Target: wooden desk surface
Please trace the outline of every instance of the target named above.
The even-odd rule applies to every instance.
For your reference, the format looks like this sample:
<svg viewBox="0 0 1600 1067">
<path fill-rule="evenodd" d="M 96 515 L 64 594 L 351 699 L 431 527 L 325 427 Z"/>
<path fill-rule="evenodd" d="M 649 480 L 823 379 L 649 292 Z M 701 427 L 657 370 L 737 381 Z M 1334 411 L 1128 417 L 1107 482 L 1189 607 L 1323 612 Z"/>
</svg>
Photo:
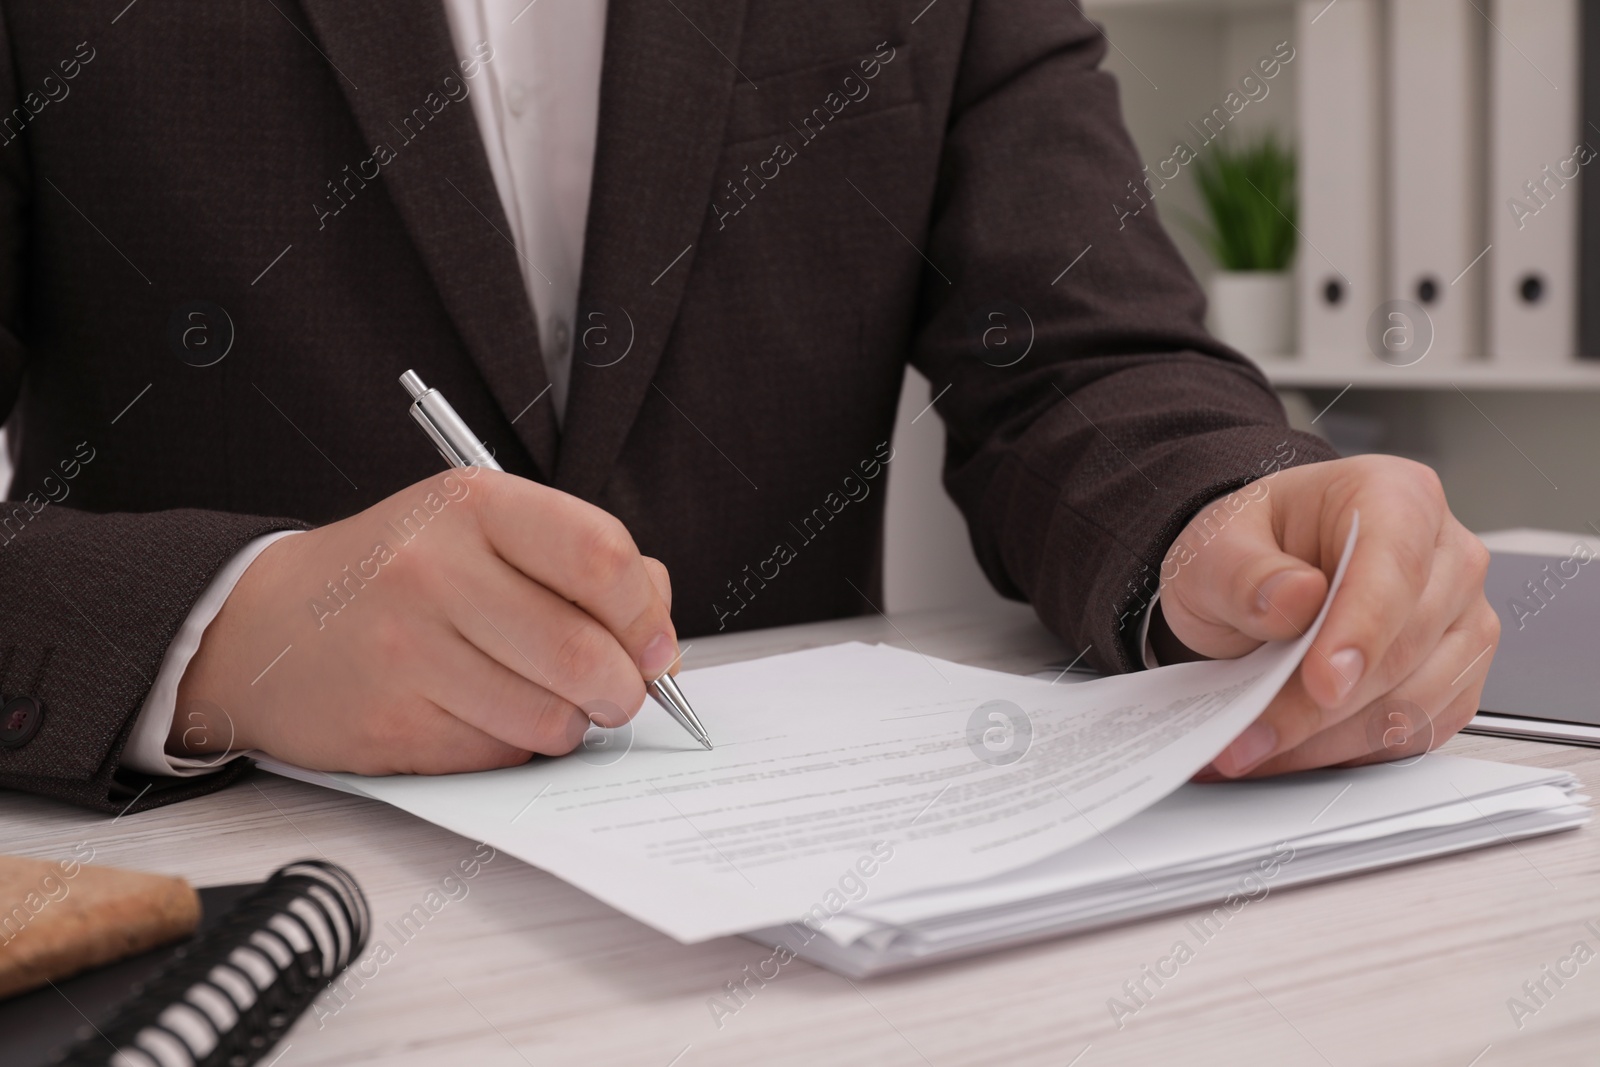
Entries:
<svg viewBox="0 0 1600 1067">
<path fill-rule="evenodd" d="M 1312 1065 L 1438 1064 L 1459 1067 L 1600 1062 L 1600 955 L 1538 1005 L 1521 988 L 1584 942 L 1599 955 L 1600 941 L 1583 923 L 1600 916 L 1600 831 L 1585 829 L 1320 885 L 1277 891 L 1246 907 L 1204 945 L 1184 927 L 1188 912 L 857 984 L 796 960 L 718 1024 L 708 1002 L 771 952 L 737 937 L 684 948 L 515 859 L 500 855 L 406 942 L 385 925 L 420 902 L 475 844 L 383 805 L 261 774 L 220 794 L 114 820 L 36 798 L 0 792 L 0 850 L 47 858 L 68 857 L 75 841 L 92 844 L 97 862 L 183 874 L 198 885 L 257 880 L 285 861 L 319 854 L 351 868 L 373 901 L 375 933 L 394 953 L 342 1002 L 327 998 L 290 1033 L 274 1067 L 359 1064 L 590 1065 L 685 1067 L 720 1064 L 932 1065 L 1047 1064 L 1054 1067 L 1170 1063 Z M 1007 605 L 977 613 L 931 612 L 696 640 L 686 659 L 693 667 L 846 639 L 879 640 L 1002 670 L 1034 671 L 1061 652 L 1026 609 Z M 1600 751 L 1468 736 L 1450 741 L 1448 752 L 1572 770 L 1600 794 Z M 1195 954 L 1119 1031 L 1107 1001 L 1186 939 Z M 1539 1009 L 1518 1027 L 1507 1004 L 1514 995 Z"/>
</svg>

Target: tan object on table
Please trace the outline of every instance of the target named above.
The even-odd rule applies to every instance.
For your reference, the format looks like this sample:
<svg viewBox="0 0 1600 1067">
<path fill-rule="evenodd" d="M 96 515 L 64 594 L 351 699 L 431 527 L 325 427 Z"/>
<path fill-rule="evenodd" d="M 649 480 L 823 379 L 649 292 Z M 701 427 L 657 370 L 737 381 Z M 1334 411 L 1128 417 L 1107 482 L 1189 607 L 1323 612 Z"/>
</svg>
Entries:
<svg viewBox="0 0 1600 1067">
<path fill-rule="evenodd" d="M 200 900 L 192 887 L 180 878 L 105 867 L 84 866 L 74 861 L 53 862 L 0 855 L 0 999 L 173 941 L 192 933 L 200 919 Z"/>
</svg>

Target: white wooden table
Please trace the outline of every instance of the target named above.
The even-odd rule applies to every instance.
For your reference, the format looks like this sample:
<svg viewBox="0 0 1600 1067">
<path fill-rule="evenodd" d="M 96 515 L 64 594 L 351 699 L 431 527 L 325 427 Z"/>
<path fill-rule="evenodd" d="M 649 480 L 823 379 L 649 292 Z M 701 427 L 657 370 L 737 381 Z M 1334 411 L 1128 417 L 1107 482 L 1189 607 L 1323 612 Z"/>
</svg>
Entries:
<svg viewBox="0 0 1600 1067">
<path fill-rule="evenodd" d="M 384 926 L 415 906 L 475 845 L 375 802 L 259 774 L 219 794 L 115 820 L 37 798 L 0 792 L 0 850 L 65 859 L 76 841 L 93 844 L 97 862 L 182 874 L 198 885 L 258 880 L 284 861 L 321 855 L 351 868 L 373 901 L 375 930 L 395 955 L 343 1003 L 327 999 L 289 1034 L 275 1067 L 360 1064 L 621 1065 L 696 1067 L 715 1064 L 812 1065 L 1116 1064 L 1451 1065 L 1600 1063 L 1600 957 L 1585 966 L 1518 1028 L 1506 1003 L 1581 940 L 1600 951 L 1584 920 L 1600 920 L 1600 834 L 1594 827 L 1322 885 L 1277 891 L 1244 909 L 1206 945 L 1194 944 L 1181 914 L 857 984 L 795 960 L 719 1027 L 707 1002 L 770 952 L 738 937 L 682 947 L 541 872 L 500 855 L 404 944 Z M 695 667 L 846 639 L 878 640 L 984 666 L 1031 672 L 1062 653 L 1025 607 L 1004 605 L 976 612 L 947 611 L 845 621 L 694 641 L 686 661 Z M 1573 770 L 1594 794 L 1600 786 L 1600 751 L 1461 736 L 1448 752 Z M 1107 1000 L 1186 937 L 1196 955 L 1119 1031 Z"/>
</svg>

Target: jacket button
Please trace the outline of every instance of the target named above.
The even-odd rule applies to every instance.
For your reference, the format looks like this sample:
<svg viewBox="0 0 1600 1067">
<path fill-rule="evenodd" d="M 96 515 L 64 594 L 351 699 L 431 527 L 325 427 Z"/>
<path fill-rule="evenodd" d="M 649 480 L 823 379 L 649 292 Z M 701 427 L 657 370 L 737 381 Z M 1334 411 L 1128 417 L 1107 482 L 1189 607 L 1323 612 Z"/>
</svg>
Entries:
<svg viewBox="0 0 1600 1067">
<path fill-rule="evenodd" d="M 23 747 L 37 734 L 45 714 L 45 707 L 42 701 L 30 696 L 18 696 L 6 701 L 0 708 L 0 745 L 13 749 Z"/>
</svg>

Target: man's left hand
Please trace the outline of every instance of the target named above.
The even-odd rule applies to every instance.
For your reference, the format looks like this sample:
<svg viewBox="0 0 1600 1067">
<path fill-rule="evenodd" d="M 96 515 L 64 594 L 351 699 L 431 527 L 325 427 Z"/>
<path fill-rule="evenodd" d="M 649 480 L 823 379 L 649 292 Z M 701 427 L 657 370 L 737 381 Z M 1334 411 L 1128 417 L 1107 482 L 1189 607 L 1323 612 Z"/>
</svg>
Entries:
<svg viewBox="0 0 1600 1067">
<path fill-rule="evenodd" d="M 1324 598 L 1356 511 L 1362 523 L 1348 572 L 1318 636 L 1300 667 L 1262 715 L 1199 778 L 1262 776 L 1319 767 L 1387 761 L 1426 752 L 1459 731 L 1474 714 L 1501 626 L 1482 589 L 1489 553 L 1451 514 L 1437 475 L 1426 466 L 1394 457 L 1364 456 L 1280 470 L 1210 505 L 1187 526 L 1167 555 L 1151 638 L 1159 660 L 1240 657 L 1265 641 L 1296 638 L 1312 623 Z"/>
</svg>

